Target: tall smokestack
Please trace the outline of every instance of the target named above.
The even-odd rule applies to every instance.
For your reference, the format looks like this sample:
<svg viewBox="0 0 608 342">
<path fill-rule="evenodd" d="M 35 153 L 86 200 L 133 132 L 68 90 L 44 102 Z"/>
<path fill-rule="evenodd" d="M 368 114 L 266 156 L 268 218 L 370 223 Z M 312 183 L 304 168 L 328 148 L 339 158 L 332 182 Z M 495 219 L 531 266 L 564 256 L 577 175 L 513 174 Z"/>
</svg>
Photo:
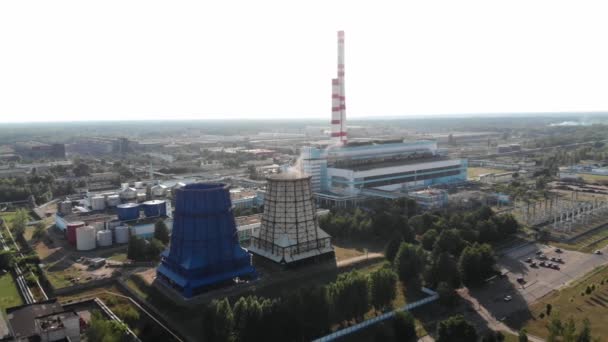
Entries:
<svg viewBox="0 0 608 342">
<path fill-rule="evenodd" d="M 347 139 L 346 114 L 345 107 L 345 82 L 344 75 L 345 77 L 344 66 L 344 31 L 338 31 L 338 77 L 333 79 L 332 80 L 332 105 L 331 136 L 333 141 L 340 144 L 347 144 Z"/>
</svg>

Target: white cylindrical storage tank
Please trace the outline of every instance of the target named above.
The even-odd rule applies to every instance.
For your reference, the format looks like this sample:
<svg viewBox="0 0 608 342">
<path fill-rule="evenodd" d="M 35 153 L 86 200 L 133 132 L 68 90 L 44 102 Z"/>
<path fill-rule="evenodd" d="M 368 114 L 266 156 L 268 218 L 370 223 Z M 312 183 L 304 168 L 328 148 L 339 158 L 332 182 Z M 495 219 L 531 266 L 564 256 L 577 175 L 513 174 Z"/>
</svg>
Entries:
<svg viewBox="0 0 608 342">
<path fill-rule="evenodd" d="M 96 245 L 96 232 L 94 227 L 90 226 L 84 226 L 76 229 L 76 244 L 77 250 L 82 251 L 86 251 L 95 249 Z"/>
<path fill-rule="evenodd" d="M 114 229 L 115 239 L 116 243 L 119 244 L 123 244 L 128 243 L 130 234 L 129 229 L 127 226 L 119 226 Z"/>
<path fill-rule="evenodd" d="M 139 181 L 137 182 L 135 182 L 134 185 L 136 189 L 142 189 L 143 187 L 143 182 Z"/>
<path fill-rule="evenodd" d="M 98 246 L 103 247 L 107 247 L 112 245 L 112 231 L 108 230 L 97 231 L 97 242 Z"/>
<path fill-rule="evenodd" d="M 137 202 L 142 202 L 146 201 L 146 194 L 144 193 L 138 193 L 137 196 Z"/>
<path fill-rule="evenodd" d="M 107 227 L 108 229 L 112 229 L 121 225 L 123 223 L 120 220 L 116 219 L 107 222 Z"/>
<path fill-rule="evenodd" d="M 96 232 L 97 232 L 101 231 L 105 229 L 105 222 L 96 222 L 91 225 L 92 226 L 94 227 Z"/>
<path fill-rule="evenodd" d="M 104 210 L 105 208 L 105 200 L 103 196 L 95 196 L 91 198 L 91 206 L 92 210 Z"/>
<path fill-rule="evenodd" d="M 152 187 L 151 190 L 153 196 L 160 197 L 165 196 L 166 191 L 167 187 L 163 185 L 156 185 Z"/>
<path fill-rule="evenodd" d="M 107 196 L 107 205 L 110 207 L 115 207 L 120 204 L 120 199 L 119 195 L 115 194 Z"/>
<path fill-rule="evenodd" d="M 120 197 L 127 200 L 132 200 L 136 199 L 137 195 L 137 190 L 133 188 L 129 188 L 122 190 L 120 194 Z"/>
</svg>

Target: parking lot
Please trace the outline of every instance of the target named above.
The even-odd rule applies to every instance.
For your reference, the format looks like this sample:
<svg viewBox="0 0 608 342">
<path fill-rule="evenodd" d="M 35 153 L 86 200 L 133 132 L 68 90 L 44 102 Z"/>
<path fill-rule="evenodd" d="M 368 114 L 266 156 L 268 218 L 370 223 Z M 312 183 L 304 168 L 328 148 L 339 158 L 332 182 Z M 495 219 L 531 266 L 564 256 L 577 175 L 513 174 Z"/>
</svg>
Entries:
<svg viewBox="0 0 608 342">
<path fill-rule="evenodd" d="M 608 247 L 602 249 L 600 255 L 569 251 L 556 252 L 556 248 L 544 245 L 531 244 L 513 250 L 497 260 L 497 264 L 506 276 L 496 278 L 480 289 L 472 291 L 472 295 L 498 319 L 507 318 L 516 313 L 524 318 L 529 304 L 533 303 L 550 292 L 564 286 L 591 271 L 596 267 L 608 263 Z M 543 254 L 551 264 L 557 264 L 559 269 L 540 266 L 541 259 L 538 252 Z M 550 258 L 561 258 L 563 262 L 553 262 Z M 539 266 L 534 267 L 526 260 L 535 262 Z"/>
</svg>

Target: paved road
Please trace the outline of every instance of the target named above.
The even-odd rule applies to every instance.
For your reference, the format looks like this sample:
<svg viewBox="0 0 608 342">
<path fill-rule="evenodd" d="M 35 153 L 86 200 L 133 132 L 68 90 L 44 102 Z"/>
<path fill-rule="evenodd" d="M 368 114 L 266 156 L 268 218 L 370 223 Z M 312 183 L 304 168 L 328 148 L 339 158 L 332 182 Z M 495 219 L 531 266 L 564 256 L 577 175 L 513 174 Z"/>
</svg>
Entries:
<svg viewBox="0 0 608 342">
<path fill-rule="evenodd" d="M 518 332 L 499 321 L 495 319 L 493 315 L 481 304 L 477 300 L 477 299 L 471 296 L 466 288 L 456 290 L 460 296 L 465 300 L 470 303 L 471 307 L 475 309 L 477 313 L 486 323 L 489 329 L 496 331 L 501 331 L 510 333 L 517 336 Z M 544 340 L 538 337 L 528 334 L 528 340 L 534 342 L 544 342 Z"/>
</svg>

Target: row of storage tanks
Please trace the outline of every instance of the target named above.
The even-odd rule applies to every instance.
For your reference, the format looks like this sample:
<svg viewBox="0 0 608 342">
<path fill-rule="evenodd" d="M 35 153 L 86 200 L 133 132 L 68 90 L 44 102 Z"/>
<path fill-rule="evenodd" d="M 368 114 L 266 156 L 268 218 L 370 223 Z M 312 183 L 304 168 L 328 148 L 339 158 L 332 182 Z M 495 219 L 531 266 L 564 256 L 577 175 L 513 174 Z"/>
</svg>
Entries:
<svg viewBox="0 0 608 342">
<path fill-rule="evenodd" d="M 144 202 L 146 199 L 146 194 L 138 192 L 135 188 L 131 188 L 127 187 L 120 192 L 120 194 L 98 195 L 91 197 L 90 201 L 90 205 L 92 210 L 103 210 L 107 207 L 116 207 L 121 204 L 121 199 L 129 201 L 135 200 L 138 202 Z M 156 197 L 166 196 L 167 191 L 167 187 L 163 185 L 156 185 L 151 188 L 152 195 Z"/>
<path fill-rule="evenodd" d="M 95 226 L 87 225 L 83 222 L 72 222 L 67 225 L 67 229 L 66 231 L 68 243 L 76 247 L 77 250 L 82 251 L 94 250 L 97 247 L 110 247 L 114 242 L 117 244 L 123 244 L 128 243 L 130 234 L 128 226 L 116 226 L 106 230 L 103 224 L 100 224 Z"/>
<path fill-rule="evenodd" d="M 167 216 L 167 202 L 163 200 L 150 200 L 152 201 L 147 201 L 141 204 L 135 203 L 127 203 L 121 204 L 117 206 L 117 216 L 120 221 L 129 221 L 138 219 L 140 216 L 140 210 L 143 210 L 145 217 L 152 217 Z"/>
</svg>

